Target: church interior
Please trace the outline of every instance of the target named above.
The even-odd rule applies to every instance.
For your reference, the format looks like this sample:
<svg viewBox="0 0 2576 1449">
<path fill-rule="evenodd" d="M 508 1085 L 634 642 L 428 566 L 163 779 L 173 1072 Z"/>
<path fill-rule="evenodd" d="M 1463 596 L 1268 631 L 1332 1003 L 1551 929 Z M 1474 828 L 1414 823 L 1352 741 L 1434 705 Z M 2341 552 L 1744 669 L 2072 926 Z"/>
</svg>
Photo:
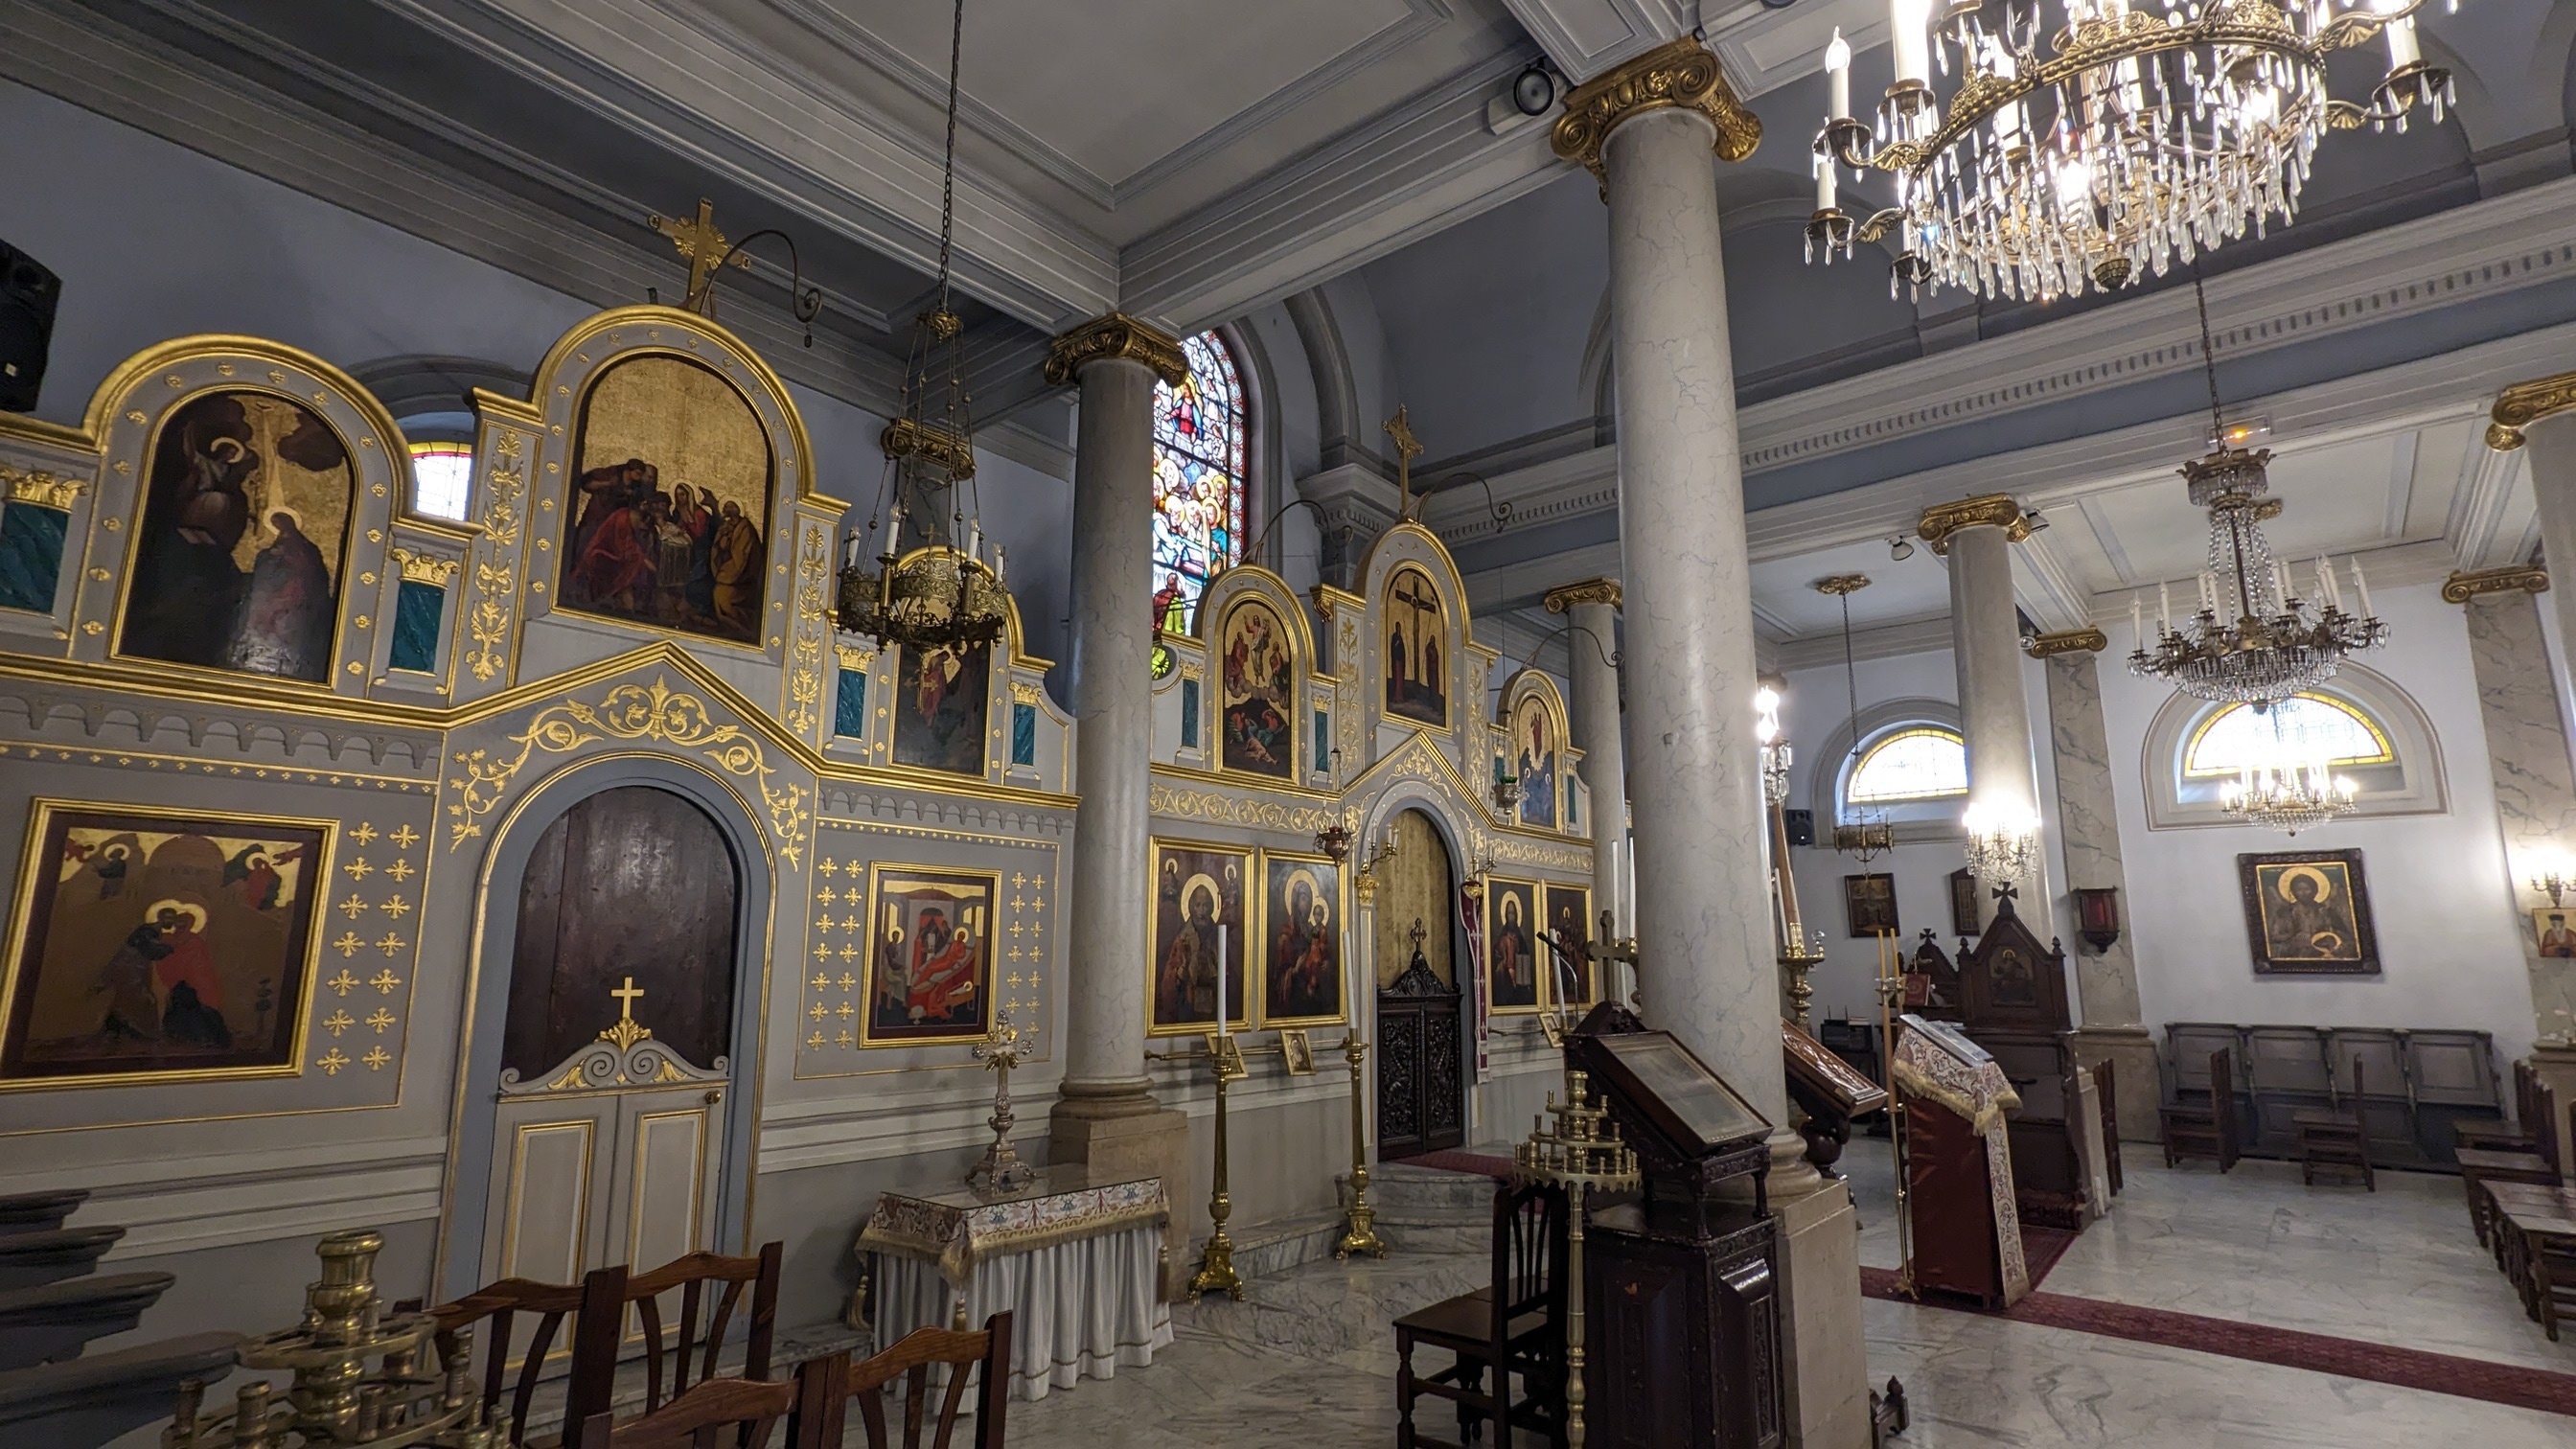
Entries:
<svg viewBox="0 0 2576 1449">
<path fill-rule="evenodd" d="M 2576 0 L 340 0 L 0 0 L 0 836 L 0 1443 L 44 1449 L 1417 1446 L 2553 1446 L 2576 1442 L 2576 634 L 2576 266 Z"/>
</svg>

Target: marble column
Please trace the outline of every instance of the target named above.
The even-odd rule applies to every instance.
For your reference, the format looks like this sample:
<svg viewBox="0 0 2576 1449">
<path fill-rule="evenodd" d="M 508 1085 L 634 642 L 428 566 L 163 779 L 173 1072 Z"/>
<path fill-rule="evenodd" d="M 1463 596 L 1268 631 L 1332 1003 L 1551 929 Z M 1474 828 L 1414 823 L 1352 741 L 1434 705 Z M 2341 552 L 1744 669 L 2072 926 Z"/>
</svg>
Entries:
<svg viewBox="0 0 2576 1449">
<path fill-rule="evenodd" d="M 2576 961 L 2542 958 L 2528 909 L 2552 905 L 2546 894 L 2531 887 L 2532 878 L 2576 863 L 2576 766 L 2571 766 L 2568 732 L 2550 670 L 2533 666 L 2548 657 L 2535 591 L 2551 586 L 2546 573 L 2527 567 L 2454 575 L 2444 588 L 2444 597 L 2462 603 L 2511 891 L 2518 908 L 2516 929 L 2522 940 L 2540 1055 L 2557 1059 L 2551 1076 L 2563 1095 L 2576 1089 L 2576 1051 L 2569 1048 L 2576 1029 Z"/>
<path fill-rule="evenodd" d="M 2126 886 L 2098 672 L 2105 636 L 2095 628 L 2042 637 L 2032 651 L 2046 659 L 2049 719 L 2058 804 L 2059 842 L 2069 888 L 2116 888 L 2126 910 L 2134 909 Z M 2081 1021 L 2075 1043 L 2079 1061 L 2088 1067 L 2100 1059 L 2113 1061 L 2120 1136 L 2133 1141 L 2159 1140 L 2160 1066 L 2154 1038 L 2142 1020 L 2132 939 L 2125 928 L 2117 941 L 2099 950 L 2079 941 L 2072 946 Z"/>
<path fill-rule="evenodd" d="M 1970 777 L 1970 808 L 2037 822 L 2040 817 L 2028 699 L 2011 570 L 2010 545 L 2029 536 L 2030 526 L 2015 501 L 1998 493 L 1927 508 L 1917 533 L 1948 559 L 1955 665 Z M 2033 851 L 2029 867 L 2011 880 L 2017 891 L 2016 911 L 2041 936 L 2049 935 L 2053 908 L 2047 889 L 2044 845 Z M 1991 890 L 2004 882 L 1980 879 L 1980 920 L 1992 919 Z"/>
<path fill-rule="evenodd" d="M 1780 1221 L 1789 1443 L 1859 1449 L 1870 1441 L 1853 1212 L 1842 1184 L 1818 1177 L 1789 1127 L 1762 837 L 1749 567 L 1713 152 L 1740 161 L 1759 142 L 1760 124 L 1737 103 L 1713 54 L 1684 38 L 1576 88 L 1552 134 L 1556 152 L 1595 171 L 1608 209 L 1627 657 L 1647 662 L 1629 675 L 1640 1001 L 1648 1023 L 1672 1032 L 1775 1123 L 1771 1197 Z"/>
<path fill-rule="evenodd" d="M 1620 895 L 1617 874 L 1627 835 L 1626 765 L 1621 715 L 1620 672 L 1612 661 L 1618 650 L 1617 618 L 1622 596 L 1618 581 L 1597 579 L 1553 589 L 1544 596 L 1548 611 L 1566 616 L 1572 697 L 1570 703 L 1572 743 L 1584 753 L 1578 771 L 1589 790 L 1593 849 L 1593 929 L 1602 911 L 1614 911 Z M 1623 932 L 1629 923 L 1617 922 Z"/>
<path fill-rule="evenodd" d="M 1157 376 L 1177 384 L 1187 373 L 1177 341 L 1141 323 L 1113 313 L 1056 338 L 1044 365 L 1050 384 L 1079 383 L 1067 681 L 1076 730 L 1075 835 L 1064 892 L 1069 950 L 1060 1031 L 1066 1071 L 1050 1121 L 1050 1162 L 1085 1162 L 1104 1170 L 1160 1172 L 1173 1202 L 1187 1201 L 1187 1123 L 1182 1113 L 1160 1107 L 1149 1090 L 1145 1050 L 1149 814 L 1153 399 Z M 1182 1213 L 1166 1232 L 1174 1263 L 1183 1258 Z"/>
<path fill-rule="evenodd" d="M 2576 418 L 2535 421 L 2510 431 L 2518 446 L 2527 439 L 2536 518 L 2541 536 L 2543 559 L 2576 579 Z M 2562 649 L 2576 649 L 2576 588 L 2558 588 L 2548 594 L 2558 620 Z M 2576 392 L 2576 373 L 2529 387 L 2562 382 Z M 2499 441 L 2498 427 L 2489 428 L 2489 442 Z M 2568 669 L 2569 661 L 2561 656 L 2558 667 Z M 2497 411 L 2501 416 L 2507 404 L 2499 403 Z"/>
</svg>

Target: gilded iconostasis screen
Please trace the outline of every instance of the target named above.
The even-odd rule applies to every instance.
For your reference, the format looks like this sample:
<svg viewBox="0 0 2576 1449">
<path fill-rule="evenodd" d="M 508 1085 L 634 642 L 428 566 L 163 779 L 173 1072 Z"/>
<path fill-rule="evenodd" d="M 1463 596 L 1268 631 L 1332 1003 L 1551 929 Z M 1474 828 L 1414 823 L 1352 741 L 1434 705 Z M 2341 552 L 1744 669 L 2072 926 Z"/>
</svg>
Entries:
<svg viewBox="0 0 2576 1449">
<path fill-rule="evenodd" d="M 558 599 L 564 608 L 746 645 L 760 642 L 766 591 L 774 463 L 765 431 L 748 401 L 716 372 L 683 357 L 652 354 L 617 363 L 601 373 L 582 401 Z"/>
<path fill-rule="evenodd" d="M 336 431 L 300 403 L 274 394 L 243 390 L 212 393 L 186 403 L 166 416 L 152 454 L 142 519 L 137 529 L 118 648 L 128 656 L 319 684 L 330 682 L 354 478 L 347 449 Z"/>
<path fill-rule="evenodd" d="M 333 829 L 327 822 L 198 814 L 37 801 L 6 968 L 5 1036 L 0 1036 L 0 1085 L 172 1080 L 295 1074 L 314 961 L 316 909 L 330 872 Z"/>
<path fill-rule="evenodd" d="M 1284 780 L 1294 777 L 1296 760 L 1294 681 L 1286 626 L 1271 605 L 1255 598 L 1236 604 L 1227 615 L 1221 641 L 1221 730 L 1222 764 L 1228 769 Z"/>
<path fill-rule="evenodd" d="M 1445 609 L 1428 575 L 1417 567 L 1404 567 L 1390 577 L 1384 620 L 1383 683 L 1385 713 L 1445 729 L 1449 716 L 1443 653 L 1446 637 Z"/>
</svg>

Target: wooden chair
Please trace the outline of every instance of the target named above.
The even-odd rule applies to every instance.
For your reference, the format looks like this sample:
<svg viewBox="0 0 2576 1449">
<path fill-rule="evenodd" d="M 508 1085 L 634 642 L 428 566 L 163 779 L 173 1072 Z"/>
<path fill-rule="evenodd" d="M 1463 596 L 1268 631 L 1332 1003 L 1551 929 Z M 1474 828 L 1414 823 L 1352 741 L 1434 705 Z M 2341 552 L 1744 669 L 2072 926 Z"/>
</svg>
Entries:
<svg viewBox="0 0 2576 1449">
<path fill-rule="evenodd" d="M 566 1316 L 578 1315 L 570 1372 L 565 1382 L 566 1425 L 577 1425 L 612 1405 L 619 1303 L 594 1276 L 582 1285 L 557 1285 L 516 1278 L 497 1281 L 453 1302 L 428 1310 L 437 1321 L 436 1346 L 443 1365 L 461 1351 L 463 1330 L 474 1328 L 484 1366 L 478 1375 L 485 1420 L 501 1427 L 494 1414 L 506 1383 L 511 1384 L 506 1424 L 506 1443 L 530 1443 L 527 1426 L 535 1396 Z M 530 1340 L 513 1349 L 513 1327 L 521 1314 L 537 1316 Z M 605 1340 L 576 1331 L 596 1318 L 612 1326 Z M 417 1303 L 397 1303 L 396 1309 L 417 1308 Z M 515 1376 L 509 1372 L 513 1357 L 518 1359 Z"/>
<path fill-rule="evenodd" d="M 2356 1169 L 2367 1190 L 2375 1192 L 2375 1178 L 2368 1151 L 2367 1132 L 2361 1113 L 2364 1089 L 2364 1063 L 2356 1057 L 2352 1062 L 2353 1080 L 2351 1100 L 2337 1107 L 2295 1110 L 2292 1114 L 2305 1185 L 2313 1186 L 2317 1167 Z"/>
<path fill-rule="evenodd" d="M 2455 1147 L 2491 1151 L 2535 1152 L 2538 1144 L 2538 1130 L 2535 1124 L 2549 1121 L 2545 1108 L 2535 1104 L 2534 1089 L 2541 1085 L 2529 1062 L 2519 1059 L 2512 1064 L 2514 1119 L 2509 1121 L 2501 1117 L 2484 1119 L 2466 1118 L 2453 1122 Z"/>
<path fill-rule="evenodd" d="M 2219 1048 L 2209 1056 L 2209 1101 L 2205 1107 L 2181 1102 L 2160 1106 L 2159 1113 L 2164 1160 L 2169 1169 L 2188 1157 L 2216 1160 L 2223 1175 L 2233 1167 L 2239 1156 L 2236 1113 L 2233 1093 L 2234 1077 L 2231 1049 Z"/>
<path fill-rule="evenodd" d="M 1491 1286 L 1415 1311 L 1396 1320 L 1399 1410 L 1398 1449 L 1460 1449 L 1488 1424 L 1499 1425 L 1496 1446 L 1510 1443 L 1514 1426 L 1536 1430 L 1557 1446 L 1566 1443 L 1562 1417 L 1567 1199 L 1561 1190 L 1532 1185 L 1502 1188 L 1495 1193 Z M 1426 1393 L 1455 1403 L 1461 1438 L 1455 1443 L 1423 1436 L 1414 1423 L 1415 1402 Z M 1416 1374 L 1411 1359 L 1417 1345 L 1451 1352 L 1451 1366 L 1426 1375 Z M 1511 1380 L 1516 1371 L 1523 1378 L 1524 1397 L 1514 1401 Z"/>
<path fill-rule="evenodd" d="M 608 1409 L 587 1416 L 566 1449 L 766 1449 L 783 1419 L 790 1423 L 784 1449 L 839 1449 L 838 1436 L 822 1438 L 831 1417 L 826 1394 L 846 1375 L 847 1355 L 844 1351 L 802 1364 L 792 1380 L 776 1382 L 737 1378 L 709 1378 L 676 1395 L 667 1405 L 620 1424 Z"/>
<path fill-rule="evenodd" d="M 624 1344 L 624 1308 L 631 1305 L 639 1316 L 648 1381 L 644 1410 L 649 1415 L 686 1392 L 692 1383 L 714 1381 L 720 1353 L 737 1322 L 746 1330 L 742 1378 L 760 1380 L 769 1378 L 783 1243 L 774 1240 L 749 1257 L 694 1251 L 648 1272 L 634 1273 L 622 1265 L 593 1271 L 584 1282 L 585 1299 L 615 1306 L 615 1311 L 583 1311 L 575 1347 L 575 1362 L 617 1361 Z M 666 1324 L 660 1299 L 676 1289 L 683 1295 L 676 1321 Z M 606 1408 L 605 1399 L 587 1408 Z M 568 1415 L 567 1424 L 583 1422 Z"/>
<path fill-rule="evenodd" d="M 2532 1153 L 2462 1148 L 2456 1154 L 2473 1230 L 2479 1244 L 2489 1244 L 2494 1208 L 2489 1184 L 2509 1182 L 2556 1188 L 2561 1182 L 2558 1133 L 2541 1129 Z M 2555 1092 L 2544 1083 L 2535 1086 L 2536 1123 L 2555 1123 Z M 2571 1115 L 2576 1115 L 2576 1106 L 2571 1106 Z"/>
<path fill-rule="evenodd" d="M 2107 1058 L 2089 1068 L 2096 1090 L 2104 1145 L 2106 1174 L 2110 1190 L 2115 1196 L 2124 1190 L 2120 1140 L 2118 1128 L 2115 1065 Z"/>
<path fill-rule="evenodd" d="M 840 1449 L 846 1433 L 846 1407 L 855 1398 L 869 1449 L 896 1449 L 890 1438 L 885 1391 L 900 1380 L 903 1419 L 901 1449 L 925 1449 L 923 1435 L 930 1431 L 929 1449 L 959 1449 L 957 1435 L 971 1379 L 976 1380 L 971 1449 L 1004 1449 L 1015 1319 L 1009 1311 L 989 1316 L 982 1330 L 917 1328 L 889 1348 L 853 1366 L 843 1354 L 822 1370 L 830 1378 L 815 1390 L 816 1416 L 810 1425 L 800 1410 L 798 1449 Z M 934 1423 L 926 1423 L 932 1394 L 931 1369 L 942 1364 L 950 1369 Z"/>
</svg>

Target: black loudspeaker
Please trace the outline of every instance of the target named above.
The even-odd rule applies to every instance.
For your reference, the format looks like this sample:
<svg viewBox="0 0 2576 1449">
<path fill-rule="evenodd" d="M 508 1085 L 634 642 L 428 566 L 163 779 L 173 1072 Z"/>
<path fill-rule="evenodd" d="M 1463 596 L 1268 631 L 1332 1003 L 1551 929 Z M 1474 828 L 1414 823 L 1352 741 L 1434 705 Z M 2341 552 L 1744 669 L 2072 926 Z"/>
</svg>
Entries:
<svg viewBox="0 0 2576 1449">
<path fill-rule="evenodd" d="M 6 242 L 0 240 L 0 410 L 24 412 L 35 408 L 45 369 L 60 290 L 59 278 L 44 266 Z"/>
<path fill-rule="evenodd" d="M 1783 810 L 1783 822 L 1787 843 L 1793 846 L 1811 846 L 1815 843 L 1814 820 L 1812 810 Z"/>
</svg>

